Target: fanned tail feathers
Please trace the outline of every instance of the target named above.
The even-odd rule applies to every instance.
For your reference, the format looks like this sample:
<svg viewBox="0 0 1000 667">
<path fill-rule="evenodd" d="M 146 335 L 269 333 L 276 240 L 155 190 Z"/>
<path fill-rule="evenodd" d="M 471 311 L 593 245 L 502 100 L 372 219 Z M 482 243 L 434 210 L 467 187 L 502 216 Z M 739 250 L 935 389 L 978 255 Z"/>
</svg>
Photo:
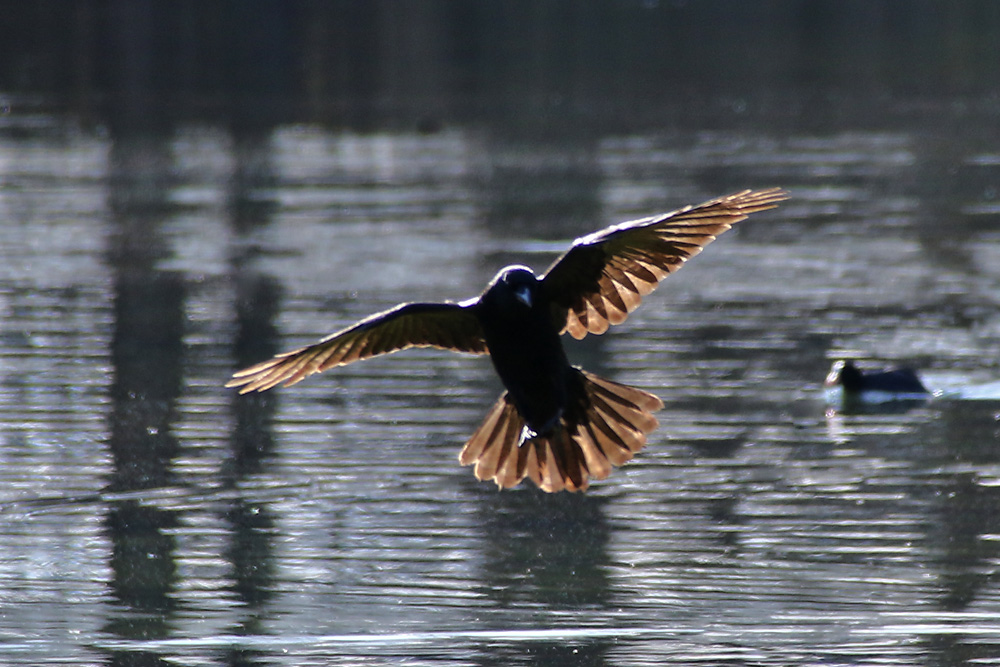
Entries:
<svg viewBox="0 0 1000 667">
<path fill-rule="evenodd" d="M 522 442 L 524 422 L 505 392 L 495 403 L 480 426 L 467 442 L 459 456 L 461 465 L 475 465 L 474 472 L 479 480 L 494 480 L 500 489 L 513 487 L 527 476 L 545 492 L 586 490 L 591 479 L 606 479 L 614 466 L 620 466 L 632 458 L 645 444 L 647 435 L 659 425 L 652 413 L 664 407 L 662 401 L 655 395 L 578 370 L 582 374 L 585 409 L 581 418 L 571 421 L 564 417 L 559 427 L 549 434 L 536 436 Z"/>
</svg>

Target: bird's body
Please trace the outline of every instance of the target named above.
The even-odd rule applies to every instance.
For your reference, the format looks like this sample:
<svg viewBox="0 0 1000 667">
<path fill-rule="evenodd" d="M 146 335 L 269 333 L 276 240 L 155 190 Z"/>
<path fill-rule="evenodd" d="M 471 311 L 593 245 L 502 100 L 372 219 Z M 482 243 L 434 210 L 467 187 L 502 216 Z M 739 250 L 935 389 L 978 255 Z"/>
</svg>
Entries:
<svg viewBox="0 0 1000 667">
<path fill-rule="evenodd" d="M 909 368 L 901 367 L 870 371 L 862 371 L 850 360 L 837 360 L 832 366 L 823 384 L 829 393 L 838 390 L 842 393 L 841 398 L 851 401 L 866 403 L 884 403 L 896 401 L 918 400 L 929 397 L 930 393 L 913 370 Z M 830 399 L 839 398 L 834 394 L 830 393 Z"/>
<path fill-rule="evenodd" d="M 769 209 L 787 197 L 782 190 L 745 191 L 663 215 L 625 223 L 581 238 L 539 278 L 525 266 L 515 265 L 501 270 L 478 298 L 458 303 L 410 303 L 376 314 L 313 345 L 289 352 L 236 373 L 227 386 L 239 386 L 242 393 L 295 383 L 318 371 L 415 346 L 430 346 L 476 354 L 488 353 L 506 390 L 458 456 L 463 465 L 473 465 L 478 479 L 492 479 L 502 488 L 512 487 L 527 476 L 545 491 L 586 489 L 590 479 L 602 479 L 638 452 L 658 423 L 652 413 L 662 408 L 662 401 L 652 394 L 600 378 L 569 364 L 560 337 L 566 331 L 576 338 L 602 333 L 625 319 L 660 280 L 749 213 Z"/>
<path fill-rule="evenodd" d="M 553 324 L 547 301 L 541 293 L 542 284 L 527 267 L 513 266 L 504 269 L 496 276 L 484 293 L 477 311 L 492 362 L 513 403 L 529 429 L 535 434 L 546 433 L 557 425 L 568 404 L 571 368 L 562 345 L 560 333 Z"/>
</svg>

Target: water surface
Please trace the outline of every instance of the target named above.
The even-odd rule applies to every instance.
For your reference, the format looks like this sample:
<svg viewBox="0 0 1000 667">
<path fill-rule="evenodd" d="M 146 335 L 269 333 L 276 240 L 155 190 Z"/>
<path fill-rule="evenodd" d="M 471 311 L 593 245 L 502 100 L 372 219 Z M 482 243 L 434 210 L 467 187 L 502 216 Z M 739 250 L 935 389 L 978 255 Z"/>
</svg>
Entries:
<svg viewBox="0 0 1000 667">
<path fill-rule="evenodd" d="M 942 138 L 936 127 L 957 124 L 948 105 L 897 117 L 882 128 L 816 132 L 746 128 L 688 131 L 615 131 L 573 140 L 525 141 L 479 127 L 360 132 L 288 123 L 252 140 L 213 126 L 185 125 L 164 136 L 120 138 L 53 121 L 32 131 L 9 131 L 0 143 L 0 413 L 0 660 L 6 664 L 359 664 L 899 664 L 990 664 L 1000 652 L 1000 457 L 997 452 L 1000 401 L 988 392 L 971 401 L 949 394 L 920 404 L 852 414 L 826 406 L 820 387 L 831 358 L 841 351 L 918 367 L 932 388 L 969 388 L 1000 380 L 1000 230 L 996 225 L 1000 146 L 982 144 L 978 130 Z M 239 397 L 221 386 L 234 369 L 308 342 L 403 300 L 463 299 L 476 294 L 499 267 L 516 260 L 543 270 L 574 236 L 739 189 L 774 185 L 790 189 L 790 202 L 739 225 L 661 286 L 623 326 L 571 348 L 572 358 L 589 369 L 658 394 L 666 404 L 646 451 L 584 495 L 545 495 L 527 486 L 500 493 L 457 464 L 457 453 L 500 390 L 487 360 L 423 349 L 351 366 L 263 396 Z"/>
</svg>

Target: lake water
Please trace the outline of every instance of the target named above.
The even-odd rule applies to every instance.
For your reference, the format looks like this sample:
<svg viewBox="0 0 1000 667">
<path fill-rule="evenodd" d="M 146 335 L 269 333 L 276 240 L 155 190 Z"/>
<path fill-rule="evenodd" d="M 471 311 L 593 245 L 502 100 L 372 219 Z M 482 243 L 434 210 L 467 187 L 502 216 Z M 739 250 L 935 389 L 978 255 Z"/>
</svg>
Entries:
<svg viewBox="0 0 1000 667">
<path fill-rule="evenodd" d="M 353 130 L 290 121 L 248 136 L 213 123 L 180 123 L 169 132 L 121 136 L 61 114 L 7 112 L 0 132 L 0 664 L 438 665 L 974 665 L 1000 663 L 1000 171 L 996 99 L 913 104 L 886 100 L 877 119 L 850 117 L 772 124 L 759 108 L 750 119 L 659 128 L 615 126 L 545 135 L 474 124 Z M 667 405 L 645 451 L 584 494 L 546 495 L 527 485 L 502 493 L 458 465 L 457 453 L 501 390 L 487 359 L 419 349 L 350 366 L 265 395 L 241 397 L 222 386 L 233 370 L 311 341 L 401 301 L 467 298 L 476 295 L 500 266 L 517 261 L 543 270 L 574 236 L 749 187 L 787 187 L 791 200 L 740 224 L 664 283 L 625 324 L 569 348 L 574 361 L 593 371 L 658 394 Z M 864 366 L 910 364 L 939 395 L 922 403 L 844 411 L 826 403 L 821 384 L 832 359 L 844 353 L 865 357 Z"/>
</svg>

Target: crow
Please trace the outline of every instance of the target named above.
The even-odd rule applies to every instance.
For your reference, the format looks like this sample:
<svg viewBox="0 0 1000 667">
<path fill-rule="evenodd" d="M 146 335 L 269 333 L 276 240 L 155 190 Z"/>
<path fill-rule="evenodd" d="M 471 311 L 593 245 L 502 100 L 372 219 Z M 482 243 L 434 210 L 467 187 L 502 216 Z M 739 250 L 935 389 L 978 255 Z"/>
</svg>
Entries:
<svg viewBox="0 0 1000 667">
<path fill-rule="evenodd" d="M 784 189 L 746 190 L 668 213 L 614 225 L 578 239 L 539 277 L 527 266 L 515 265 L 501 269 L 479 296 L 462 302 L 405 303 L 371 316 L 320 341 L 236 372 L 226 385 L 245 393 L 295 384 L 309 375 L 361 360 L 414 347 L 433 347 L 473 354 L 488 354 L 506 390 L 462 449 L 458 459 L 462 465 L 473 465 L 478 480 L 493 480 L 500 489 L 513 487 L 527 477 L 545 492 L 586 490 L 591 479 L 604 479 L 643 447 L 647 436 L 659 425 L 653 414 L 664 406 L 658 396 L 596 376 L 569 363 L 560 339 L 564 332 L 579 340 L 622 322 L 659 283 L 726 230 L 752 213 L 770 209 L 788 197 Z"/>
</svg>

